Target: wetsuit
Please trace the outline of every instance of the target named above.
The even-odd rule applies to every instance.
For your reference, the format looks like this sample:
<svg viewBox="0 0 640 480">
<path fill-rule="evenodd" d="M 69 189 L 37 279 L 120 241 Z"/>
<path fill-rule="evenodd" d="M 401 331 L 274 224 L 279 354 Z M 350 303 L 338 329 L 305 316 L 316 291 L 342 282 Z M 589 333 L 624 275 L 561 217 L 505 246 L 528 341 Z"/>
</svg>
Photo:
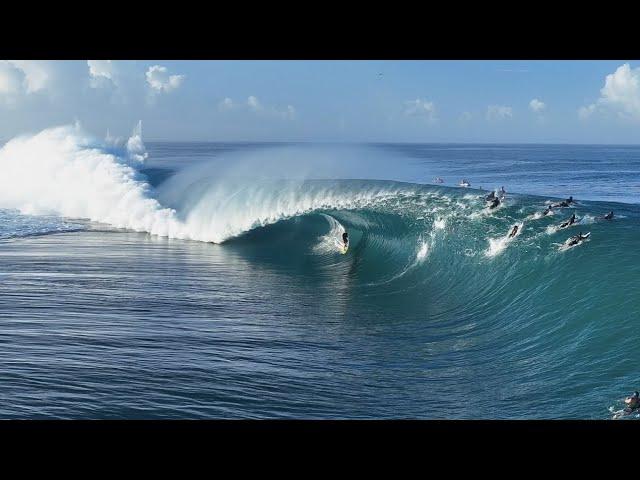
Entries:
<svg viewBox="0 0 640 480">
<path fill-rule="evenodd" d="M 570 206 L 569 205 L 569 204 L 574 202 L 571 196 L 570 198 L 561 202 L 557 204 L 551 206 L 555 208 L 558 207 L 562 208 Z"/>
<path fill-rule="evenodd" d="M 624 410 L 625 413 L 630 413 L 639 408 L 640 408 L 640 397 L 632 397 L 632 400 Z"/>
<path fill-rule="evenodd" d="M 570 242 L 567 244 L 570 246 L 576 245 L 577 244 L 581 241 L 587 238 L 581 234 L 578 235 L 574 237 L 571 237 Z"/>
<path fill-rule="evenodd" d="M 573 224 L 574 222 L 575 224 L 575 214 L 573 214 L 568 221 L 565 222 L 560 225 L 561 228 L 564 228 Z"/>
</svg>

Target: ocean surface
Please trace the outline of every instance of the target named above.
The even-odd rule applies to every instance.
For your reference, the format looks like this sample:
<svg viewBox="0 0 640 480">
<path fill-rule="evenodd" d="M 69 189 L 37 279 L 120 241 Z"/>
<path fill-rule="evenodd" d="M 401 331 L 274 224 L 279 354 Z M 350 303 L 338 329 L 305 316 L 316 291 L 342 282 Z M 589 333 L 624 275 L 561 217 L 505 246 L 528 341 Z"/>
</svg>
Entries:
<svg viewBox="0 0 640 480">
<path fill-rule="evenodd" d="M 318 419 L 609 419 L 620 416 L 624 397 L 640 387 L 640 146 L 371 144 L 365 145 L 144 142 L 138 128 L 128 140 L 97 139 L 73 125 L 15 138 L 0 148 L 0 418 L 42 419 L 287 418 Z M 493 210 L 482 197 L 504 185 L 507 197 Z M 543 217 L 542 210 L 571 196 L 576 201 Z M 339 239 L 346 230 L 351 240 L 347 254 L 340 254 Z M 565 241 L 579 233 L 591 232 L 588 239 L 570 247 Z M 578 222 L 565 228 L 558 227 L 574 213 Z M 633 413 L 621 419 L 636 420 L 640 415 Z M 471 187 L 457 187 L 463 177 Z M 613 210 L 613 220 L 601 218 Z"/>
</svg>

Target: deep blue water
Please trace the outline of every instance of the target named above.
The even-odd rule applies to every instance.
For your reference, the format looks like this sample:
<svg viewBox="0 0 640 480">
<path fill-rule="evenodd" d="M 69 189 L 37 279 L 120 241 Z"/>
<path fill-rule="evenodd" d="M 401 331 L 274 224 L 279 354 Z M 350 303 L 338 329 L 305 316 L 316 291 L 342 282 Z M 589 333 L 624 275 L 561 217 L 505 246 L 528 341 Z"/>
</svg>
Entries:
<svg viewBox="0 0 640 480">
<path fill-rule="evenodd" d="M 116 151 L 115 164 L 64 150 L 51 176 L 51 192 L 26 185 L 33 171 L 12 179 L 24 182 L 19 191 L 0 199 L 0 418 L 611 418 L 626 395 L 639 388 L 640 294 L 640 147 L 619 146 L 503 145 L 309 145 L 170 143 L 147 143 L 148 160 L 127 170 Z M 491 211 L 482 197 L 502 185 L 508 191 L 504 203 Z M 571 194 L 578 202 L 542 218 L 539 212 Z M 348 253 L 340 255 L 335 241 L 346 228 L 351 239 Z M 569 249 L 564 241 L 580 232 L 592 232 L 589 239 Z M 579 223 L 564 229 L 556 228 L 575 211 Z M 0 153 L 0 169 L 12 161 L 6 150 Z M 463 177 L 471 181 L 471 189 L 455 187 Z M 506 238 L 514 225 L 520 226 L 516 238 Z M 601 219 L 611 209 L 616 214 L 612 222 Z M 446 180 L 441 186 L 431 183 L 436 175 Z M 92 164 L 89 174 L 77 166 Z M 52 210 L 44 212 L 41 197 Z"/>
</svg>

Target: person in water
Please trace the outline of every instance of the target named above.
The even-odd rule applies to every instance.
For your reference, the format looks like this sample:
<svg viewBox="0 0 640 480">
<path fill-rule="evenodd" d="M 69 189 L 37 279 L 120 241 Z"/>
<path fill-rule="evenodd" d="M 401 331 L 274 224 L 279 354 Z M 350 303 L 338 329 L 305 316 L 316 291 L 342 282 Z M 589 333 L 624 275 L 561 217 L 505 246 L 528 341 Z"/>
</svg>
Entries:
<svg viewBox="0 0 640 480">
<path fill-rule="evenodd" d="M 504 199 L 506 195 L 506 189 L 505 191 L 504 186 L 501 186 L 500 195 L 501 198 Z"/>
<path fill-rule="evenodd" d="M 570 246 L 571 246 L 575 245 L 579 243 L 583 240 L 589 237 L 585 236 L 583 236 L 581 232 L 576 236 L 572 237 L 571 236 L 567 245 Z"/>
<path fill-rule="evenodd" d="M 560 225 L 560 228 L 564 228 L 574 224 L 576 220 L 575 213 L 573 213 L 571 217 L 566 221 Z"/>
<path fill-rule="evenodd" d="M 625 399 L 625 403 L 628 406 L 624 409 L 625 413 L 630 413 L 635 410 L 639 408 L 640 408 L 640 393 L 636 390 L 633 395 Z"/>
<path fill-rule="evenodd" d="M 510 233 L 508 238 L 512 238 L 517 234 L 518 230 L 518 225 L 515 225 Z"/>
<path fill-rule="evenodd" d="M 496 197 L 495 192 L 493 191 L 491 191 L 485 198 L 486 201 L 493 201 Z"/>
<path fill-rule="evenodd" d="M 496 208 L 500 204 L 500 200 L 496 197 L 489 206 L 489 210 L 490 209 Z"/>
<path fill-rule="evenodd" d="M 552 206 L 550 204 L 542 213 L 543 216 L 545 216 L 549 214 L 552 210 Z"/>
<path fill-rule="evenodd" d="M 348 233 L 345 231 L 342 235 L 343 242 L 345 246 L 347 246 L 349 241 L 348 237 Z"/>
<path fill-rule="evenodd" d="M 560 207 L 562 208 L 567 207 L 572 203 L 574 203 L 573 198 L 571 195 L 568 199 L 561 202 L 557 204 L 553 205 L 553 207 Z"/>
<path fill-rule="evenodd" d="M 614 216 L 614 215 L 613 211 L 610 211 L 610 212 L 603 217 L 603 218 L 607 220 L 611 220 Z"/>
</svg>

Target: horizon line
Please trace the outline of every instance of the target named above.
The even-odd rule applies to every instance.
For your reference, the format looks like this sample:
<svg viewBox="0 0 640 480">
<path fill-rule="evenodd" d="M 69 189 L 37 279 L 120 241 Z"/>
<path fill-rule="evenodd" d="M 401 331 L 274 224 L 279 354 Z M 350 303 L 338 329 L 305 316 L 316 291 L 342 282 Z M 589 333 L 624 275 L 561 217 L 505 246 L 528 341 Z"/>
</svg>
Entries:
<svg viewBox="0 0 640 480">
<path fill-rule="evenodd" d="M 583 143 L 561 142 L 476 142 L 454 141 L 431 142 L 411 141 L 382 141 L 378 140 L 374 141 L 370 140 L 366 141 L 343 141 L 337 140 L 333 141 L 311 140 L 199 140 L 195 139 L 187 140 L 172 140 L 155 138 L 153 139 L 142 139 L 146 143 L 155 143 L 159 142 L 174 143 L 205 143 L 248 144 L 355 144 L 360 145 L 364 144 L 375 145 L 469 145 L 537 145 L 546 146 L 550 145 L 575 146 L 621 146 L 640 147 L 640 142 L 636 143 Z"/>
</svg>

